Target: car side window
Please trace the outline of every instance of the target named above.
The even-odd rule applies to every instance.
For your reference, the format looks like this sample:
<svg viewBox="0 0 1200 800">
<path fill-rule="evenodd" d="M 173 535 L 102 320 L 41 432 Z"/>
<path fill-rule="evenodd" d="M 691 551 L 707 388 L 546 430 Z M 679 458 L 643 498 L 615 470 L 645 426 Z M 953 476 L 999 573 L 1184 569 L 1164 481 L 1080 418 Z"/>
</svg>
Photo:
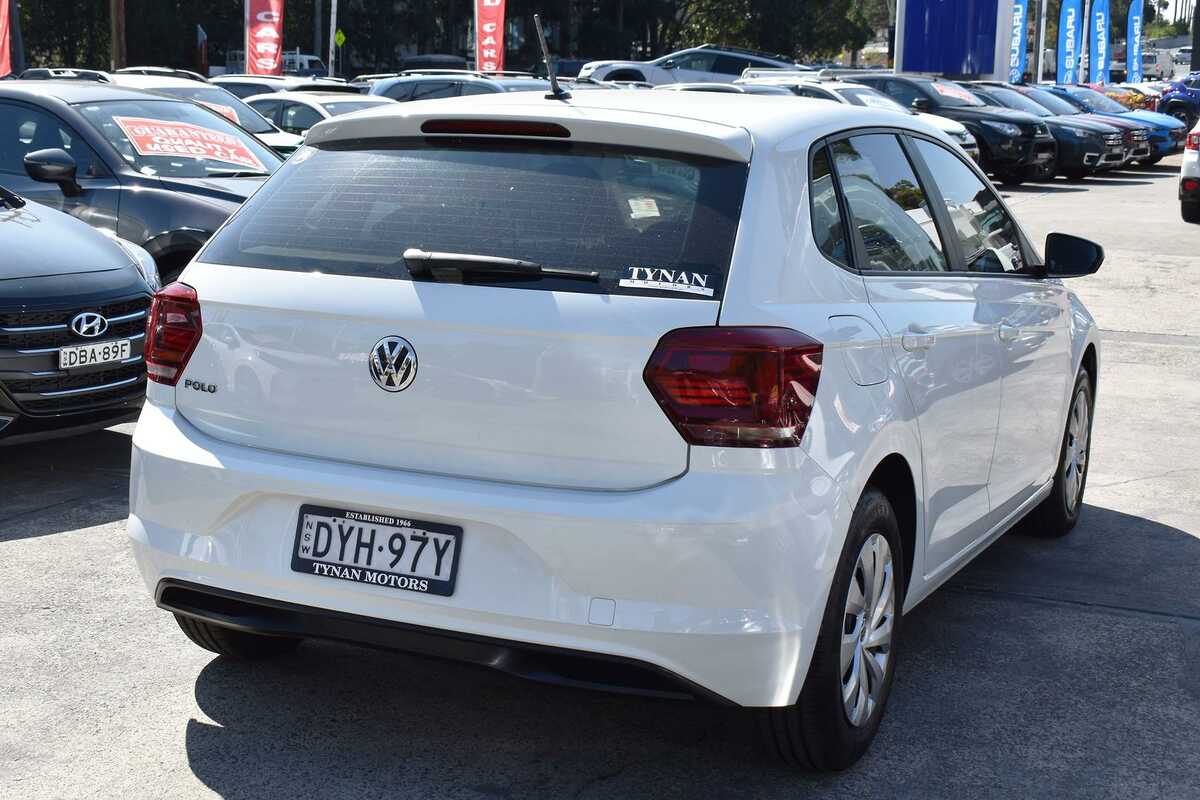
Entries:
<svg viewBox="0 0 1200 800">
<path fill-rule="evenodd" d="M 459 95 L 459 83 L 447 81 L 430 81 L 417 83 L 410 98 L 413 101 L 428 99 L 455 97 Z"/>
<path fill-rule="evenodd" d="M 680 69 L 712 72 L 718 54 L 710 52 L 694 52 L 674 58 L 675 66 Z"/>
<path fill-rule="evenodd" d="M 256 111 L 276 125 L 280 125 L 281 121 L 279 112 L 283 102 L 276 100 L 260 100 L 252 103 L 251 105 Z"/>
<path fill-rule="evenodd" d="M 388 87 L 382 92 L 383 96 L 402 102 L 408 101 L 412 93 L 414 86 L 413 82 L 398 82 Z"/>
<path fill-rule="evenodd" d="M 835 142 L 831 147 L 835 169 L 855 227 L 863 243 L 866 263 L 858 265 L 865 271 L 946 271 L 948 267 L 945 251 L 927 198 L 896 136 L 889 134 L 864 134 Z"/>
<path fill-rule="evenodd" d="M 839 205 L 827 148 L 821 147 L 812 160 L 810 179 L 811 221 L 814 237 L 820 250 L 827 258 L 843 266 L 850 266 L 849 248 Z"/>
<path fill-rule="evenodd" d="M 885 84 L 884 92 L 890 96 L 906 108 L 910 108 L 914 100 L 924 96 L 913 86 L 905 82 L 893 80 L 888 80 Z"/>
<path fill-rule="evenodd" d="M 467 96 L 496 93 L 491 86 L 479 83 L 463 83 L 461 86 L 461 96 Z"/>
<path fill-rule="evenodd" d="M 792 90 L 797 94 L 806 97 L 836 101 L 835 97 L 829 93 L 823 90 L 810 87 L 796 87 Z"/>
<path fill-rule="evenodd" d="M 322 114 L 308 106 L 297 103 L 288 103 L 284 108 L 281 127 L 287 132 L 300 135 L 323 119 Z"/>
<path fill-rule="evenodd" d="M 0 172 L 25 175 L 24 158 L 30 152 L 52 148 L 64 150 L 74 158 L 77 166 L 76 173 L 78 177 L 95 177 L 107 174 L 94 153 L 80 138 L 77 133 L 54 116 L 35 108 L 18 104 L 0 103 Z"/>
<path fill-rule="evenodd" d="M 240 98 L 244 99 L 259 94 L 268 93 L 272 91 L 272 87 L 262 84 L 236 83 L 221 83 L 221 87 L 229 91 Z"/>
<path fill-rule="evenodd" d="M 1002 274 L 1027 272 L 1018 229 L 994 192 L 960 159 L 948 150 L 929 141 L 918 139 L 916 143 L 917 151 L 925 162 L 944 201 L 955 233 L 961 243 L 967 271 Z"/>
<path fill-rule="evenodd" d="M 721 54 L 714 61 L 711 71 L 736 76 L 740 76 L 746 68 L 757 65 L 753 63 L 747 58 Z"/>
</svg>

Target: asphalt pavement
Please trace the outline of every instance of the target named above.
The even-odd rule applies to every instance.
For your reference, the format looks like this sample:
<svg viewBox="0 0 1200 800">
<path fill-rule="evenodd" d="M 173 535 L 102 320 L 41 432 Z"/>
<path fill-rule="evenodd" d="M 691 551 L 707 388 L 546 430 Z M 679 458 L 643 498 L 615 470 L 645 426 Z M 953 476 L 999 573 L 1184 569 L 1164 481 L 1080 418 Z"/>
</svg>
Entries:
<svg viewBox="0 0 1200 800">
<path fill-rule="evenodd" d="M 1108 250 L 1102 272 L 1075 284 L 1104 330 L 1092 466 L 1082 521 L 1069 538 L 1051 543 L 1008 534 L 907 617 L 895 686 L 879 738 L 861 763 L 844 774 L 814 777 L 790 772 L 761 757 L 748 745 L 743 716 L 698 704 L 647 700 L 539 685 L 472 667 L 338 645 L 306 642 L 294 656 L 252 666 L 218 659 L 188 643 L 169 615 L 154 608 L 129 556 L 124 530 L 131 425 L 53 444 L 0 449 L 0 798 L 282 797 L 611 798 L 1200 798 L 1200 490 L 1200 258 L 1200 228 L 1182 224 L 1175 196 L 1178 156 L 1150 169 L 1110 174 L 1100 179 L 1004 190 L 1018 215 L 1037 240 L 1053 229 L 1095 238 Z"/>
</svg>

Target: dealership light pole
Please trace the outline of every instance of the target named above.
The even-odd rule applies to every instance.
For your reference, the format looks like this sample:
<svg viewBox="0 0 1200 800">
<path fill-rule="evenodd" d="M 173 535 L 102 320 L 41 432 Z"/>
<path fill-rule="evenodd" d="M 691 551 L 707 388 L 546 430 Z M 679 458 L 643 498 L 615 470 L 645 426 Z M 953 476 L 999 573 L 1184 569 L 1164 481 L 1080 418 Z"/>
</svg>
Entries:
<svg viewBox="0 0 1200 800">
<path fill-rule="evenodd" d="M 1034 69 L 1031 81 L 1035 84 L 1042 82 L 1045 72 L 1044 58 L 1046 50 L 1045 43 L 1047 22 L 1048 0 L 1039 0 L 1040 11 L 1038 13 L 1035 40 L 1036 51 L 1034 61 Z"/>
<path fill-rule="evenodd" d="M 334 60 L 336 44 L 335 39 L 337 27 L 337 10 L 338 0 L 331 0 L 330 5 L 330 17 L 328 58 L 327 73 L 329 77 L 334 77 L 336 73 Z"/>
<path fill-rule="evenodd" d="M 110 68 L 114 71 L 126 66 L 125 5 L 125 0 L 111 0 L 110 7 L 110 21 L 111 45 Z"/>
<path fill-rule="evenodd" d="M 312 55 L 319 55 L 322 41 L 321 36 L 321 30 L 322 4 L 321 0 L 314 0 L 313 29 L 313 36 Z"/>
</svg>

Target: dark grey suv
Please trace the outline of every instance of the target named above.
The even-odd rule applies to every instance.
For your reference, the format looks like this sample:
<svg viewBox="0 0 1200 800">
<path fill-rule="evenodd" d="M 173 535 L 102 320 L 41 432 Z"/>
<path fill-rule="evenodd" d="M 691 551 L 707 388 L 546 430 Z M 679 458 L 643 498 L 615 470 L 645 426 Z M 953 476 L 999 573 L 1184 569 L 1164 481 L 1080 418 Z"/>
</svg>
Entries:
<svg viewBox="0 0 1200 800">
<path fill-rule="evenodd" d="M 282 163 L 279 157 L 248 132 L 220 114 L 187 101 L 101 83 L 42 80 L 0 82 L 0 183 L 18 194 L 64 212 L 142 246 L 153 255 L 164 281 L 171 281 L 218 226 Z"/>
<path fill-rule="evenodd" d="M 155 284 L 154 265 L 145 251 L 104 234 L 67 215 L 19 197 L 0 186 L 0 445 L 87 431 L 134 419 L 141 406 L 146 384 L 143 342 L 151 291 Z"/>
</svg>

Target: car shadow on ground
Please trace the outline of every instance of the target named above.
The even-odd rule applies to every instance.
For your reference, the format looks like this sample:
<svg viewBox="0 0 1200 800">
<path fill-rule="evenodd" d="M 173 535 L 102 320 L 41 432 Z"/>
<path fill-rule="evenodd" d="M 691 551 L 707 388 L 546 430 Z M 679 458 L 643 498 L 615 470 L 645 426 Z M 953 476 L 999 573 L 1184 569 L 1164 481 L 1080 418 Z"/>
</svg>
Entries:
<svg viewBox="0 0 1200 800">
<path fill-rule="evenodd" d="M 3 499 L 3 517 L 0 521 L 0 542 L 50 535 L 116 521 L 127 516 L 130 456 L 130 435 L 110 429 L 74 437 L 0 447 L 0 495 Z"/>
<path fill-rule="evenodd" d="M 1188 666 L 1200 657 L 1200 593 L 1180 591 L 1200 560 L 1200 540 L 1181 530 L 1098 507 L 1087 507 L 1078 530 L 1062 541 L 1006 535 L 942 590 L 907 616 L 895 690 L 878 741 L 857 767 L 835 776 L 810 776 L 776 766 L 753 750 L 746 713 L 693 703 L 651 700 L 534 684 L 476 667 L 327 643 L 305 643 L 296 654 L 273 662 L 245 664 L 214 657 L 195 680 L 195 699 L 206 718 L 180 721 L 189 764 L 202 783 L 226 798 L 411 796 L 444 798 L 593 797 L 1090 797 L 1183 796 L 1191 786 L 1194 740 L 1184 734 L 1200 711 L 1200 680 Z"/>
</svg>

